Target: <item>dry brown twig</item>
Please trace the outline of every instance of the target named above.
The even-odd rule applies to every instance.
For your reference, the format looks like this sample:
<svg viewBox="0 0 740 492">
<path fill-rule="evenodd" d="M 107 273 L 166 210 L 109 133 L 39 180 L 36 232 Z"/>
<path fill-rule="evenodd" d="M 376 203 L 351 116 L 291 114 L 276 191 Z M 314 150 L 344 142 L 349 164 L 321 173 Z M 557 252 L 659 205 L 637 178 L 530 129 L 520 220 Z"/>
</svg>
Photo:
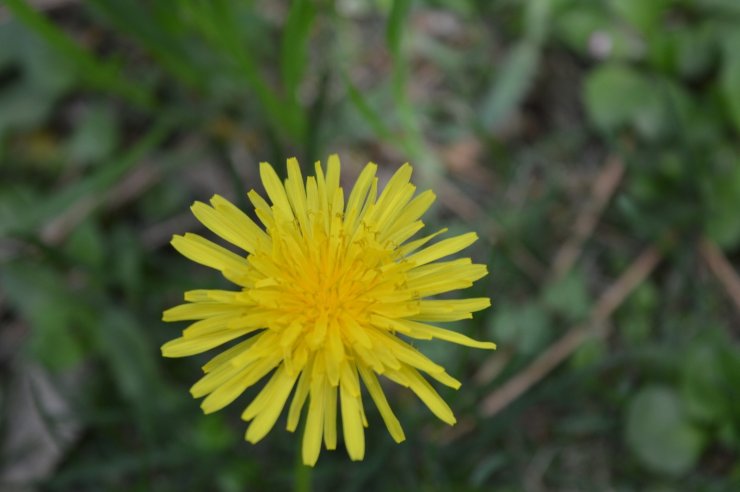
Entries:
<svg viewBox="0 0 740 492">
<path fill-rule="evenodd" d="M 663 256 L 656 247 L 650 246 L 639 255 L 619 278 L 603 293 L 592 310 L 586 324 L 573 326 L 567 333 L 545 351 L 532 363 L 484 399 L 480 404 L 481 414 L 488 417 L 495 415 L 548 374 L 575 351 L 586 339 L 595 334 L 594 327 L 602 326 L 616 309 L 620 306 L 627 296 L 649 276 Z M 600 335 L 606 336 L 609 332 L 605 328 Z"/>
<path fill-rule="evenodd" d="M 602 327 L 614 311 L 624 300 L 652 271 L 662 257 L 656 248 L 649 246 L 602 295 L 592 309 L 587 322 L 573 327 L 562 337 L 545 351 L 530 365 L 484 399 L 481 403 L 481 413 L 488 417 L 495 415 L 544 377 L 574 352 L 588 337 L 598 334 L 595 328 Z M 577 217 L 573 230 L 573 234 L 556 253 L 549 275 L 550 282 L 566 275 L 574 266 L 583 249 L 584 244 L 593 233 L 602 214 L 617 188 L 624 173 L 624 164 L 617 156 L 612 156 L 608 160 L 594 182 L 590 200 Z M 484 366 L 486 370 L 480 371 L 476 378 L 479 384 L 483 384 L 491 380 L 490 375 L 500 372 L 500 362 L 494 354 Z M 468 432 L 469 428 L 450 433 L 445 439 L 451 441 Z M 467 209 L 472 209 L 478 205 L 467 203 Z M 605 336 L 608 330 L 604 328 L 600 334 Z"/>
<path fill-rule="evenodd" d="M 699 247 L 700 253 L 706 262 L 709 268 L 725 289 L 728 295 L 735 305 L 736 309 L 740 312 L 740 277 L 733 267 L 731 263 L 716 244 L 707 238 L 702 238 L 699 243 Z"/>
<path fill-rule="evenodd" d="M 611 156 L 595 180 L 592 189 L 591 198 L 578 215 L 573 228 L 573 233 L 557 252 L 552 263 L 550 278 L 555 280 L 563 277 L 572 269 L 581 253 L 586 240 L 592 235 L 604 210 L 617 188 L 624 173 L 624 164 L 619 157 Z"/>
</svg>

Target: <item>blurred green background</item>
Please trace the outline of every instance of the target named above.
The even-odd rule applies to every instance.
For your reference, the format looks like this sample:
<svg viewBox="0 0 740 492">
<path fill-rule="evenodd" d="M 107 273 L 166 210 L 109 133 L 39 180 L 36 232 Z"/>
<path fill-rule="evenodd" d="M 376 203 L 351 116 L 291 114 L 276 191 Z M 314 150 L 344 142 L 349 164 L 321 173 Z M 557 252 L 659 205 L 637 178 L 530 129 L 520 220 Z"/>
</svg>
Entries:
<svg viewBox="0 0 740 492">
<path fill-rule="evenodd" d="M 736 491 L 740 489 L 740 6 L 738 0 L 320 0 L 275 1 L 181 0 L 3 0 L 0 4 L 0 491 L 81 491 L 412 490 L 435 491 Z M 244 442 L 239 414 L 249 395 L 222 412 L 205 417 L 186 389 L 198 378 L 202 358 L 161 360 L 158 347 L 185 327 L 159 322 L 162 310 L 179 302 L 184 289 L 226 286 L 219 276 L 178 256 L 168 244 L 171 234 L 200 229 L 187 207 L 218 192 L 246 208 L 245 191 L 259 185 L 256 164 L 266 159 L 284 170 L 285 157 L 297 156 L 304 166 L 337 151 L 342 159 L 345 185 L 369 159 L 379 163 L 385 177 L 407 159 L 415 165 L 417 185 L 434 188 L 440 196 L 427 225 L 477 231 L 482 238 L 470 251 L 475 260 L 488 263 L 491 274 L 469 292 L 492 297 L 493 307 L 455 329 L 500 344 L 495 354 L 436 343 L 418 344 L 464 383 L 459 392 L 443 390 L 460 423 L 449 429 L 405 391 L 387 390 L 409 439 L 395 446 L 372 407 L 366 461 L 350 463 L 344 451 L 324 452 L 313 472 L 297 465 L 299 438 L 284 431 L 281 422 L 257 447 Z"/>
</svg>

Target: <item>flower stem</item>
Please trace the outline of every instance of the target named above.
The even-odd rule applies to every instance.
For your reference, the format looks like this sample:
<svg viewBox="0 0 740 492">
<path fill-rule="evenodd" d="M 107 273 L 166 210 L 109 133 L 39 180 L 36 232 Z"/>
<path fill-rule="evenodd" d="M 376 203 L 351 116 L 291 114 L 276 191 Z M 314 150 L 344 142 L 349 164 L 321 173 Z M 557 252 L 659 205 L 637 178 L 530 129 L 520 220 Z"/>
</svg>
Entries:
<svg viewBox="0 0 740 492">
<path fill-rule="evenodd" d="M 313 468 L 303 464 L 302 459 L 301 444 L 300 446 L 301 441 L 299 438 L 298 443 L 299 443 L 297 453 L 294 469 L 294 492 L 311 492 L 312 486 L 312 474 Z"/>
</svg>

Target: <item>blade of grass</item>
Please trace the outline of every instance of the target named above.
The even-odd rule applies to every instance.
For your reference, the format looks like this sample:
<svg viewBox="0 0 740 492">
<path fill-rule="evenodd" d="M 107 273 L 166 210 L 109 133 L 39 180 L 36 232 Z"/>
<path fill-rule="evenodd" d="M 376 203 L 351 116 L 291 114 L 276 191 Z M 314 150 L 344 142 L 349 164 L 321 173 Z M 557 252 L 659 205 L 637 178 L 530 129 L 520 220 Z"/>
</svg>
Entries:
<svg viewBox="0 0 740 492">
<path fill-rule="evenodd" d="M 150 9 L 138 2 L 115 0 L 90 0 L 89 5 L 116 28 L 133 37 L 144 50 L 153 56 L 155 60 L 180 81 L 193 88 L 202 89 L 205 84 L 202 71 L 195 65 L 183 46 L 182 42 L 173 32 L 173 28 L 165 29 L 170 24 L 162 13 L 162 9 Z M 179 17 L 176 6 L 170 5 L 168 13 L 170 17 Z"/>
<path fill-rule="evenodd" d="M 351 81 L 346 73 L 342 74 L 345 87 L 346 87 L 350 100 L 363 118 L 377 135 L 386 141 L 400 146 L 397 136 L 393 133 L 391 129 L 371 106 L 363 95 L 359 90 Z"/>
<path fill-rule="evenodd" d="M 93 89 L 115 94 L 142 109 L 153 109 L 155 105 L 152 95 L 139 85 L 125 79 L 121 73 L 121 68 L 118 63 L 99 59 L 87 51 L 24 0 L 6 0 L 5 4 L 17 19 L 35 32 L 54 49 L 63 56 L 69 59 L 76 67 L 82 80 Z"/>
<path fill-rule="evenodd" d="M 324 115 L 326 108 L 330 82 L 330 70 L 325 68 L 322 72 L 319 81 L 318 93 L 316 98 L 308 110 L 308 119 L 311 124 L 306 126 L 305 151 L 306 162 L 310 163 L 316 160 L 319 147 L 319 136 Z"/>
<path fill-rule="evenodd" d="M 485 129 L 495 128 L 510 117 L 512 113 L 521 103 L 528 93 L 539 65 L 539 47 L 530 41 L 524 40 L 512 48 L 503 64 L 499 68 L 493 84 L 481 105 L 480 115 L 481 123 Z"/>
<path fill-rule="evenodd" d="M 308 0 L 295 0 L 291 4 L 283 31 L 280 61 L 281 65 L 281 73 L 286 94 L 289 100 L 298 103 L 297 94 L 298 86 L 302 78 L 307 62 L 307 51 L 310 32 L 316 14 L 316 10 L 312 2 Z"/>
<path fill-rule="evenodd" d="M 409 98 L 408 89 L 408 73 L 410 64 L 406 54 L 403 49 L 403 36 L 405 32 L 411 5 L 411 0 L 395 0 L 392 5 L 386 32 L 386 42 L 393 62 L 391 80 L 394 101 L 402 131 L 400 140 L 402 149 L 412 158 L 422 171 L 421 178 L 424 185 L 433 186 L 442 173 L 442 163 L 433 153 L 428 151 L 416 110 Z"/>
<path fill-rule="evenodd" d="M 551 0 L 529 0 L 525 6 L 525 35 L 511 50 L 503 64 L 499 69 L 492 86 L 482 101 L 480 113 L 480 122 L 485 130 L 494 128 L 510 117 L 512 113 L 523 101 L 529 92 L 539 67 L 540 55 L 547 33 L 551 9 Z"/>
<path fill-rule="evenodd" d="M 386 42 L 392 56 L 397 59 L 401 56 L 401 47 L 404 24 L 410 10 L 411 0 L 394 0 L 390 11 L 386 33 Z"/>
<path fill-rule="evenodd" d="M 118 179 L 147 154 L 157 147 L 170 133 L 174 125 L 174 120 L 171 115 L 167 114 L 157 121 L 149 132 L 138 141 L 125 155 L 105 166 L 100 166 L 97 172 L 59 191 L 48 198 L 40 202 L 36 206 L 18 211 L 15 220 L 0 224 L 0 237 L 12 234 L 27 234 L 34 231 L 52 217 L 76 203 L 83 197 L 102 193 L 116 183 Z"/>
<path fill-rule="evenodd" d="M 228 55 L 238 74 L 247 82 L 266 114 L 267 118 L 275 129 L 295 140 L 302 135 L 305 122 L 300 107 L 287 103 L 280 99 L 272 87 L 261 73 L 256 61 L 243 41 L 242 27 L 237 22 L 240 16 L 236 8 L 240 3 L 224 0 L 214 0 L 209 2 L 192 2 L 188 5 L 193 11 L 193 15 L 197 16 L 197 26 L 214 49 Z"/>
</svg>

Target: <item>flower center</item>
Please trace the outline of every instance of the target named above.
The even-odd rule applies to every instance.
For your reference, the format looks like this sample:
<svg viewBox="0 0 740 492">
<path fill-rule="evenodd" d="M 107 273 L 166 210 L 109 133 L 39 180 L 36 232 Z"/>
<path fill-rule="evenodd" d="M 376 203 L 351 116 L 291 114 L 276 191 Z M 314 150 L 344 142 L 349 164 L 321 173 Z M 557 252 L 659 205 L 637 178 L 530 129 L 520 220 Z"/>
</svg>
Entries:
<svg viewBox="0 0 740 492">
<path fill-rule="evenodd" d="M 315 323 L 322 319 L 337 321 L 346 316 L 350 316 L 357 320 L 366 316 L 364 312 L 368 303 L 365 297 L 372 282 L 362 282 L 363 276 L 366 272 L 365 265 L 360 261 L 355 261 L 349 264 L 342 258 L 334 258 L 334 264 L 323 270 L 316 270 L 314 275 L 304 277 L 303 281 L 296 285 L 295 294 L 303 306 L 303 315 L 307 323 Z"/>
</svg>

